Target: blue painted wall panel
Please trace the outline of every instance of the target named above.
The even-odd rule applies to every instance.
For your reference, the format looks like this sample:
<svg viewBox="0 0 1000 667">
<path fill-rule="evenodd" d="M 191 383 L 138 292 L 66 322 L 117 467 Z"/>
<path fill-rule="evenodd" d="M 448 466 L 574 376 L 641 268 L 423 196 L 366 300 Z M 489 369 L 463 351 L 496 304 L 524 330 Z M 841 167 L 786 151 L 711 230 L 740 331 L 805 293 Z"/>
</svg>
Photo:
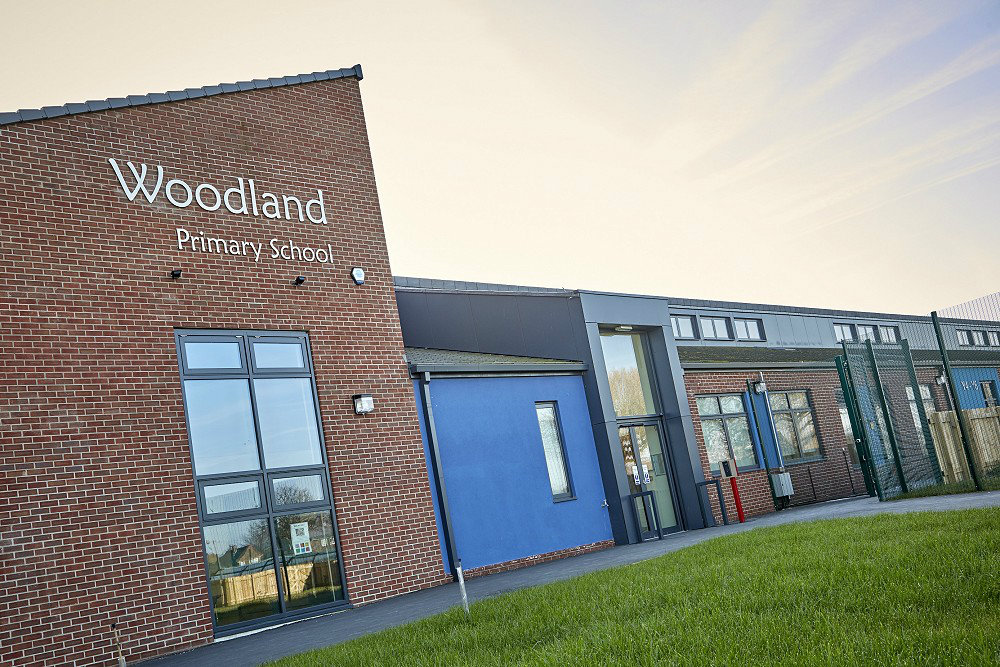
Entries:
<svg viewBox="0 0 1000 667">
<path fill-rule="evenodd" d="M 544 376 L 433 379 L 430 386 L 433 410 L 457 550 L 465 569 L 483 566 L 612 539 L 607 509 L 602 507 L 604 494 L 582 380 L 579 376 Z M 535 401 L 557 401 L 575 500 L 553 502 L 535 408 Z M 419 410 L 423 410 L 419 383 L 415 383 Z"/>
<path fill-rule="evenodd" d="M 1000 379 L 996 368 L 952 368 L 960 404 L 962 409 L 973 409 L 986 407 L 980 383 L 984 381 L 992 381 L 995 389 L 1000 389 Z"/>
</svg>

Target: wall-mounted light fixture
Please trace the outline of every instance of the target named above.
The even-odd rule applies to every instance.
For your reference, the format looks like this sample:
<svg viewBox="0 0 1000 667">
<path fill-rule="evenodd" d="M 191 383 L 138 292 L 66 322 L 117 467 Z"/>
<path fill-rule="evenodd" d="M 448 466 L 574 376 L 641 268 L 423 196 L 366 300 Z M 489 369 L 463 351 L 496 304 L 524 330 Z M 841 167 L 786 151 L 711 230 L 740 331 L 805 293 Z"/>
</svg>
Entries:
<svg viewBox="0 0 1000 667">
<path fill-rule="evenodd" d="M 354 410 L 356 414 L 366 414 L 371 413 L 374 409 L 374 401 L 372 395 L 368 394 L 358 394 L 353 396 Z"/>
<path fill-rule="evenodd" d="M 358 285 L 364 284 L 365 280 L 365 272 L 363 268 L 359 267 L 354 267 L 351 272 L 351 276 L 354 282 Z"/>
<path fill-rule="evenodd" d="M 175 269 L 170 272 L 170 277 L 173 279 L 178 279 L 180 278 L 182 274 L 182 270 L 180 269 Z"/>
<path fill-rule="evenodd" d="M 753 383 L 753 387 L 754 393 L 759 395 L 764 394 L 767 390 L 766 382 L 762 380 Z"/>
<path fill-rule="evenodd" d="M 631 332 L 633 329 L 633 327 L 628 325 L 620 325 L 615 327 L 615 331 L 618 332 Z"/>
<path fill-rule="evenodd" d="M 306 276 L 298 276 L 294 279 L 293 283 L 294 285 L 299 286 L 303 284 L 306 280 Z"/>
</svg>

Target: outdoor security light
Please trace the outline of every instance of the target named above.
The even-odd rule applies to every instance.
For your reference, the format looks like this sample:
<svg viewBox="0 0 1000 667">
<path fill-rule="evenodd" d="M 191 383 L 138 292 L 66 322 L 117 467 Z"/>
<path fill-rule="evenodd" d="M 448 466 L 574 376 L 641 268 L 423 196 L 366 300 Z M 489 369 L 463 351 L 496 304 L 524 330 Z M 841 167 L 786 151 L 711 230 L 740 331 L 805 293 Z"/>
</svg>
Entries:
<svg viewBox="0 0 1000 667">
<path fill-rule="evenodd" d="M 368 394 L 359 394 L 353 396 L 354 406 L 354 410 L 356 414 L 366 414 L 371 413 L 374 409 L 374 403 L 372 395 Z"/>
<path fill-rule="evenodd" d="M 297 286 L 301 285 L 306 281 L 306 277 L 304 276 L 298 276 L 294 279 L 293 284 Z"/>
<path fill-rule="evenodd" d="M 175 269 L 170 272 L 170 277 L 173 279 L 178 279 L 180 278 L 182 274 L 182 270 L 180 269 Z"/>
<path fill-rule="evenodd" d="M 365 281 L 365 272 L 363 268 L 359 267 L 354 267 L 351 272 L 351 276 L 354 281 L 357 285 L 362 285 Z"/>
<path fill-rule="evenodd" d="M 632 326 L 625 325 L 615 326 L 615 331 L 622 332 L 629 332 L 633 330 Z"/>
</svg>

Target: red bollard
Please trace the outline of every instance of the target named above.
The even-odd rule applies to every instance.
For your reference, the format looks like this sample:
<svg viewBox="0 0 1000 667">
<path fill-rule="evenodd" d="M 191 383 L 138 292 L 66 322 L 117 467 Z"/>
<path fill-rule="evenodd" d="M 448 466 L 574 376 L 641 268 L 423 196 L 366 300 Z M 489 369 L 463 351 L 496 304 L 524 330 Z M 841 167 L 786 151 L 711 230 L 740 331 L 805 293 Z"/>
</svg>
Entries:
<svg viewBox="0 0 1000 667">
<path fill-rule="evenodd" d="M 745 523 L 745 517 L 738 488 L 736 477 L 729 477 L 731 487 L 739 521 L 741 523 Z"/>
</svg>

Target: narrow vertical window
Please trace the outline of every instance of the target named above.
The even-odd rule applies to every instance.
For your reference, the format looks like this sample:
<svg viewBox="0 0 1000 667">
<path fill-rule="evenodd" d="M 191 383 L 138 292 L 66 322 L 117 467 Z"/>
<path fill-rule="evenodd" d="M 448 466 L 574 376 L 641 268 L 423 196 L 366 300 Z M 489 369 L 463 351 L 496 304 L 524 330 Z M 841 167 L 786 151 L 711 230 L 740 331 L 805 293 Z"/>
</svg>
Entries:
<svg viewBox="0 0 1000 667">
<path fill-rule="evenodd" d="M 555 402 L 536 403 L 536 414 L 540 430 L 544 454 L 553 500 L 565 500 L 573 498 L 573 494 L 566 460 L 566 456 L 560 428 L 556 406 Z"/>
</svg>

